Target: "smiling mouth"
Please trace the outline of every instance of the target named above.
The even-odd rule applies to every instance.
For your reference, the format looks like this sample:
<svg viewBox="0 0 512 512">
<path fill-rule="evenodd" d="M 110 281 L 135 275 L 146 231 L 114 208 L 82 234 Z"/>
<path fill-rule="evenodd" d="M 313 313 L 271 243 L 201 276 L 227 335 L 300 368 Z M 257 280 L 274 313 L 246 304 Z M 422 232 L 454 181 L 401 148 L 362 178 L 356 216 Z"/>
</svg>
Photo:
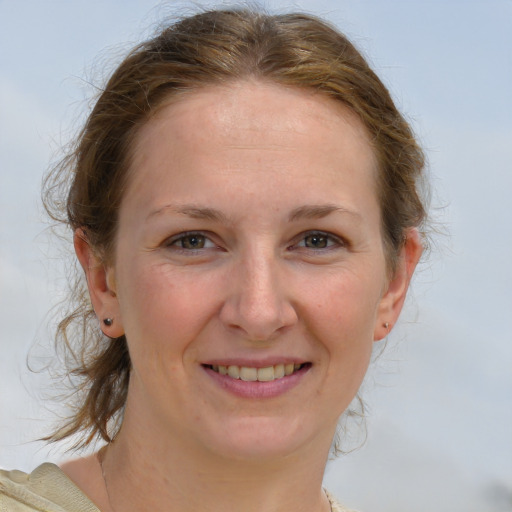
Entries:
<svg viewBox="0 0 512 512">
<path fill-rule="evenodd" d="M 289 363 L 287 364 L 279 364 L 262 368 L 251 367 L 232 365 L 228 366 L 218 365 L 203 365 L 215 372 L 233 379 L 251 382 L 259 381 L 260 382 L 269 382 L 289 376 L 311 365 L 310 363 L 300 364 Z"/>
</svg>

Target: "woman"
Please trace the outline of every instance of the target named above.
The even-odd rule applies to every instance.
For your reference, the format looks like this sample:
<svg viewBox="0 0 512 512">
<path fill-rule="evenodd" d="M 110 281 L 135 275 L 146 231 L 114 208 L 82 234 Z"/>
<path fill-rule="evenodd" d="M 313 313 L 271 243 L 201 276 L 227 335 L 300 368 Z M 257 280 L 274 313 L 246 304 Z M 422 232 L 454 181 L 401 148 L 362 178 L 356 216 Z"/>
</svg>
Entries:
<svg viewBox="0 0 512 512">
<path fill-rule="evenodd" d="M 338 420 L 355 396 L 369 364 L 373 343 L 385 337 L 397 320 L 422 247 L 419 231 L 426 213 L 417 191 L 424 160 L 408 125 L 396 109 L 386 89 L 351 43 L 324 22 L 302 14 L 272 16 L 249 10 L 210 11 L 181 20 L 134 50 L 116 70 L 98 100 L 73 150 L 48 180 L 50 195 L 68 186 L 65 222 L 73 229 L 75 250 L 86 280 L 88 293 L 75 289 L 78 305 L 59 325 L 59 335 L 74 348 L 78 366 L 69 373 L 80 377 L 77 406 L 71 420 L 49 438 L 56 441 L 81 432 L 83 446 L 101 437 L 107 444 L 95 454 L 57 466 L 45 464 L 30 474 L 5 472 L 0 475 L 0 510 L 82 510 L 103 512 L 217 510 L 314 511 L 345 510 L 322 489 L 323 474 Z M 57 218 L 58 198 L 48 197 L 50 214 Z"/>
</svg>

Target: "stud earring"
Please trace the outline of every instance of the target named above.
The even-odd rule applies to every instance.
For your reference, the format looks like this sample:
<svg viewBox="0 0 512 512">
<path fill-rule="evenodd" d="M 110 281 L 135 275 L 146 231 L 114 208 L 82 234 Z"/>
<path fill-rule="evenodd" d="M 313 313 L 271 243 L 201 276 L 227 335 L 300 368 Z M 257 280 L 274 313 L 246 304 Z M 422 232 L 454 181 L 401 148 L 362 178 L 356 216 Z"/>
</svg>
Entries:
<svg viewBox="0 0 512 512">
<path fill-rule="evenodd" d="M 385 329 L 389 330 L 389 324 L 390 326 L 389 322 L 386 322 L 382 325 L 386 328 Z"/>
<path fill-rule="evenodd" d="M 104 321 L 102 322 L 106 325 L 105 326 L 109 327 L 113 325 L 113 319 L 111 318 L 106 318 L 102 320 Z"/>
</svg>

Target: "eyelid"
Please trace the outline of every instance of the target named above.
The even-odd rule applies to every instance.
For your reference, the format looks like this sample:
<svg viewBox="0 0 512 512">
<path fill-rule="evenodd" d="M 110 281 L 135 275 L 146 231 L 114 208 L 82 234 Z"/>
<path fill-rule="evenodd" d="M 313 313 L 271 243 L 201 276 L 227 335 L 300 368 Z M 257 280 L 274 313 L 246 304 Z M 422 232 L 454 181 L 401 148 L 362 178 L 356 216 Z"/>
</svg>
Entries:
<svg viewBox="0 0 512 512">
<path fill-rule="evenodd" d="M 296 249 L 314 252 L 326 252 L 330 250 L 335 250 L 339 248 L 347 248 L 348 242 L 342 237 L 326 231 L 318 230 L 308 230 L 297 235 L 294 242 L 287 247 L 290 250 Z M 164 240 L 162 246 L 168 248 L 173 248 L 174 250 L 189 254 L 217 248 L 220 249 L 222 248 L 215 242 L 211 233 L 203 231 L 190 230 L 192 231 L 184 231 L 171 236 Z M 198 236 L 204 237 L 206 246 L 197 249 L 180 247 L 176 244 L 184 238 Z M 327 238 L 328 242 L 327 246 L 317 248 L 305 246 L 305 241 L 308 236 L 313 236 L 316 235 Z"/>
<path fill-rule="evenodd" d="M 297 238 L 297 242 L 290 247 L 298 247 L 301 249 L 311 250 L 316 252 L 332 250 L 333 249 L 346 247 L 348 245 L 346 241 L 341 237 L 329 232 L 320 230 L 310 230 L 300 234 Z M 304 245 L 298 245 L 303 242 L 304 242 L 308 236 L 313 236 L 316 235 L 321 236 L 328 239 L 328 244 L 326 247 L 316 248 L 307 247 Z"/>
<path fill-rule="evenodd" d="M 161 244 L 165 247 L 173 247 L 177 250 L 182 251 L 188 253 L 199 251 L 203 251 L 206 249 L 210 249 L 218 245 L 212 240 L 212 236 L 208 233 L 203 231 L 185 231 L 169 237 Z M 211 244 L 210 246 L 196 249 L 186 249 L 182 247 L 179 247 L 175 244 L 186 237 L 200 236 L 205 238 L 205 240 Z"/>
</svg>

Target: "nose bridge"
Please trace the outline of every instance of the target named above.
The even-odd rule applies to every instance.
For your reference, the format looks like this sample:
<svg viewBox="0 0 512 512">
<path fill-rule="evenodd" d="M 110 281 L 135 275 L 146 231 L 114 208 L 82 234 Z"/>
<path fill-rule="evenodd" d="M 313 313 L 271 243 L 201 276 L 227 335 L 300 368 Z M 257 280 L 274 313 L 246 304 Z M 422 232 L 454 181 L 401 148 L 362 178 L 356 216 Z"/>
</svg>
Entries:
<svg viewBox="0 0 512 512">
<path fill-rule="evenodd" d="M 245 259 L 243 266 L 243 280 L 246 286 L 242 285 L 243 292 L 241 298 L 245 307 L 250 311 L 269 314 L 273 311 L 275 311 L 279 301 L 279 277 L 275 259 L 266 251 L 262 254 L 253 254 Z"/>
<path fill-rule="evenodd" d="M 272 248 L 260 246 L 249 251 L 241 257 L 237 264 L 237 268 L 233 274 L 232 292 L 225 305 L 225 319 L 230 326 L 234 326 L 244 331 L 248 338 L 254 340 L 266 340 L 270 338 L 280 329 L 291 324 L 296 319 L 295 312 L 282 287 L 282 265 Z"/>
</svg>

